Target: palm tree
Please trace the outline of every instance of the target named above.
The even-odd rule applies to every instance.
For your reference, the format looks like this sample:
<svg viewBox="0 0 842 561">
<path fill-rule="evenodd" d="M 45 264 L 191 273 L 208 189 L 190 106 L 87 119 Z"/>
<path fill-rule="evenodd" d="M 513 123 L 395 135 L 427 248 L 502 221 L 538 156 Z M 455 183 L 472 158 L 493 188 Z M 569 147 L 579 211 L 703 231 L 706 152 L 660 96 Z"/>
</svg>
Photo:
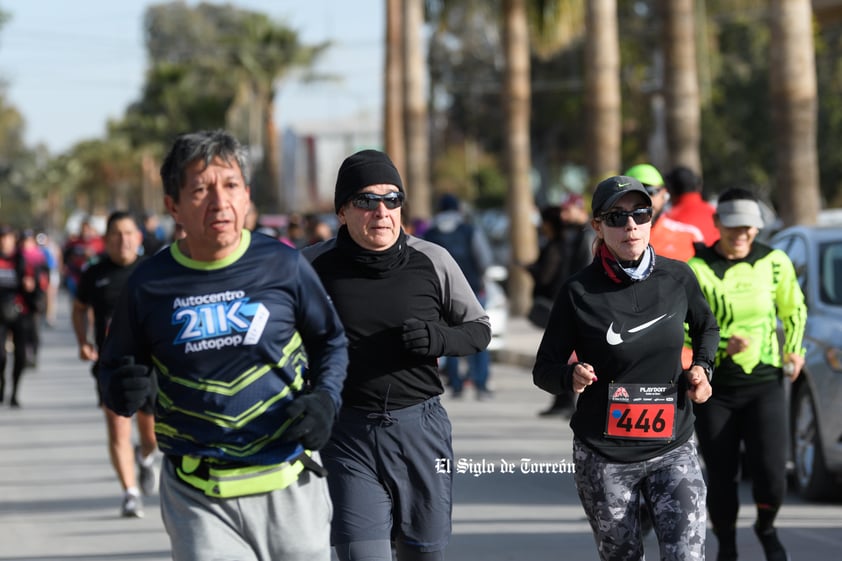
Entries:
<svg viewBox="0 0 842 561">
<path fill-rule="evenodd" d="M 621 164 L 621 109 L 620 64 L 616 0 L 589 0 L 587 4 L 585 19 L 586 23 L 585 69 L 585 103 L 588 120 L 586 132 L 586 156 L 588 170 L 592 185 L 604 177 L 617 173 Z"/>
<path fill-rule="evenodd" d="M 770 6 L 771 43 L 770 86 L 777 169 L 775 174 L 776 188 L 781 217 L 785 225 L 797 223 L 811 224 L 816 222 L 819 207 L 818 164 L 816 139 L 817 131 L 817 83 L 814 53 L 812 10 L 810 0 L 772 0 Z"/>
<path fill-rule="evenodd" d="M 505 66 L 503 90 L 504 98 L 506 141 L 506 169 L 509 186 L 507 193 L 507 203 L 511 235 L 513 263 L 532 263 L 537 257 L 537 234 L 533 221 L 534 205 L 530 177 L 531 165 L 529 124 L 530 120 L 531 89 L 530 74 L 529 34 L 527 22 L 527 0 L 503 0 L 503 39 Z M 511 313 L 516 316 L 525 315 L 531 303 L 531 280 L 524 269 L 513 265 L 509 269 L 509 296 Z"/>
<path fill-rule="evenodd" d="M 274 99 L 278 80 L 295 67 L 308 69 L 327 47 L 327 43 L 305 46 L 300 43 L 297 32 L 273 21 L 267 15 L 238 8 L 232 5 L 203 4 L 193 7 L 177 2 L 152 6 L 145 13 L 146 44 L 151 62 L 150 76 L 155 78 L 147 88 L 137 113 L 140 123 L 160 128 L 156 121 L 165 121 L 168 129 L 174 120 L 209 128 L 221 121 L 238 135 L 249 139 L 253 154 L 259 155 L 253 184 L 257 201 L 265 212 L 281 211 L 279 150 L 274 115 Z"/>
<path fill-rule="evenodd" d="M 245 12 L 234 36 L 224 37 L 230 44 L 230 61 L 236 73 L 241 76 L 240 83 L 242 87 L 235 106 L 245 103 L 257 111 L 260 131 L 257 135 L 262 145 L 262 156 L 255 178 L 261 188 L 256 197 L 265 212 L 286 211 L 280 196 L 280 148 L 275 122 L 275 98 L 278 80 L 293 67 L 310 67 L 326 48 L 326 44 L 305 47 L 299 43 L 297 33 L 284 26 L 276 24 L 264 14 Z M 250 136 L 256 135 L 252 126 Z"/>
<path fill-rule="evenodd" d="M 505 68 L 503 79 L 503 100 L 505 116 L 505 157 L 508 186 L 506 200 L 510 229 L 512 265 L 509 269 L 508 291 L 511 313 L 516 316 L 525 315 L 531 303 L 532 280 L 524 270 L 513 264 L 533 262 L 537 256 L 537 233 L 533 219 L 535 210 L 531 179 L 530 111 L 531 101 L 530 45 L 534 44 L 539 52 L 546 54 L 568 44 L 581 28 L 582 0 L 503 0 L 500 5 L 502 16 L 503 56 Z M 440 0 L 437 4 L 440 17 L 446 17 L 447 7 L 463 2 L 469 9 L 486 4 L 475 0 Z"/>
<path fill-rule="evenodd" d="M 663 45 L 665 64 L 664 86 L 666 101 L 666 121 L 669 163 L 673 166 L 684 165 L 698 173 L 702 171 L 700 154 L 701 120 L 699 84 L 697 72 L 695 33 L 695 0 L 661 0 L 664 24 Z"/>
<path fill-rule="evenodd" d="M 413 217 L 427 219 L 431 217 L 430 157 L 427 91 L 425 87 L 427 72 L 421 35 L 424 23 L 424 0 L 404 0 L 404 100 L 405 108 L 404 113 L 406 136 L 406 177 L 412 204 L 411 208 Z"/>
<path fill-rule="evenodd" d="M 405 177 L 406 167 L 404 124 L 403 55 L 403 0 L 386 0 L 385 64 L 383 129 L 384 133 L 384 148 L 403 177 Z"/>
</svg>

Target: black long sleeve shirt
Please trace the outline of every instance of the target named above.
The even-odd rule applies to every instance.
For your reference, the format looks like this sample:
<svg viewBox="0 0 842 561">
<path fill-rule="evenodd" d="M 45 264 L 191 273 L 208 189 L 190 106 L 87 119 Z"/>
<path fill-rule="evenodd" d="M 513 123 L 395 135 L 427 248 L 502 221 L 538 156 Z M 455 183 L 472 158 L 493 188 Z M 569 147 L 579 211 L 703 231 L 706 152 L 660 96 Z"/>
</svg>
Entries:
<svg viewBox="0 0 842 561">
<path fill-rule="evenodd" d="M 304 249 L 303 254 L 309 259 L 331 297 L 344 326 L 349 343 L 349 368 L 343 391 L 343 405 L 371 411 L 401 409 L 421 402 L 444 392 L 437 366 L 437 356 L 467 356 L 485 348 L 490 340 L 489 319 L 458 265 L 443 247 L 402 233 L 394 246 L 382 252 L 368 251 L 357 245 L 343 226 L 335 238 Z M 427 322 L 435 343 L 429 356 L 419 356 L 404 349 L 401 338 L 403 322 L 411 317 Z"/>
<path fill-rule="evenodd" d="M 575 365 L 566 364 L 574 349 L 578 360 L 592 365 L 598 379 L 580 395 L 571 423 L 574 434 L 585 444 L 614 461 L 627 462 L 644 460 L 661 454 L 684 443 L 692 435 L 694 418 L 692 404 L 686 396 L 686 376 L 682 375 L 681 352 L 684 341 L 684 322 L 688 324 L 695 360 L 712 366 L 719 339 L 717 324 L 693 273 L 685 263 L 658 256 L 654 269 L 646 280 L 634 282 L 627 279 L 617 282 L 608 277 L 599 258 L 566 282 L 557 298 L 537 354 L 533 375 L 534 383 L 552 394 L 572 389 L 572 372 Z M 605 435 L 609 384 L 617 383 L 678 384 L 678 394 L 674 439 L 668 442 L 612 439 Z"/>
</svg>

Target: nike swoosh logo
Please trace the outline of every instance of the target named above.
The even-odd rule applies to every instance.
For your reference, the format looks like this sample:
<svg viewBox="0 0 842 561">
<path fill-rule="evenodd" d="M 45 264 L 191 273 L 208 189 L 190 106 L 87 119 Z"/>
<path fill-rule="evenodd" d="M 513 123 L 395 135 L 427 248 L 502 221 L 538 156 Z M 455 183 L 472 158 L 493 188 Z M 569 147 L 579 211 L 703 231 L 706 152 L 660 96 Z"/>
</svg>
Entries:
<svg viewBox="0 0 842 561">
<path fill-rule="evenodd" d="M 606 342 L 610 345 L 615 346 L 624 342 L 621 333 L 614 330 L 612 321 L 606 333 Z M 627 330 L 627 333 L 637 333 L 644 330 L 665 318 L 670 318 L 675 314 L 664 314 L 656 318 Z"/>
<path fill-rule="evenodd" d="M 613 330 L 613 321 L 609 326 L 609 327 L 606 333 L 606 341 L 608 344 L 613 346 L 621 344 L 623 341 L 621 334 Z"/>
<path fill-rule="evenodd" d="M 630 183 L 618 183 L 617 186 L 620 187 L 624 187 L 632 184 Z"/>
<path fill-rule="evenodd" d="M 628 330 L 628 332 L 632 333 L 636 333 L 645 329 L 656 323 L 667 316 L 667 314 L 663 314 L 663 315 L 650 321 L 635 327 Z"/>
</svg>

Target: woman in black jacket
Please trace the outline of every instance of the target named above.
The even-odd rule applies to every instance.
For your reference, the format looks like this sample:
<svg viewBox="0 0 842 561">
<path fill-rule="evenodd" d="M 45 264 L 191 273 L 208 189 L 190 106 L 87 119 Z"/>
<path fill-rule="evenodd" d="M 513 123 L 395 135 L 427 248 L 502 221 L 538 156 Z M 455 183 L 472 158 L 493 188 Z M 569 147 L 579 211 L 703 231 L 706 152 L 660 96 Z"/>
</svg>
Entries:
<svg viewBox="0 0 842 561">
<path fill-rule="evenodd" d="M 594 534 L 601 560 L 643 559 L 640 513 L 640 499 L 648 506 L 664 560 L 704 559 L 706 524 L 706 489 L 693 436 L 693 402 L 704 402 L 712 394 L 708 378 L 719 339 L 717 324 L 694 276 L 685 263 L 655 255 L 648 241 L 652 216 L 651 199 L 637 179 L 615 175 L 599 184 L 594 194 L 592 226 L 598 238 L 594 262 L 566 281 L 554 304 L 532 373 L 537 386 L 554 394 L 571 389 L 580 395 L 571 423 L 574 434 L 573 453 L 577 489 Z M 693 367 L 683 371 L 681 361 L 685 322 L 693 344 Z M 579 362 L 567 364 L 573 350 Z"/>
</svg>

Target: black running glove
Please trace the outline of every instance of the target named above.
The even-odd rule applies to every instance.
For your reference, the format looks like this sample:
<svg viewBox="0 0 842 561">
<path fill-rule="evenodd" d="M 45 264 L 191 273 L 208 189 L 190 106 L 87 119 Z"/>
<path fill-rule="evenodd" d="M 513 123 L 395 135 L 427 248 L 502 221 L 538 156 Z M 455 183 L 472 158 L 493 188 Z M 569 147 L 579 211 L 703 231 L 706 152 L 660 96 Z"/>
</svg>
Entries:
<svg viewBox="0 0 842 561">
<path fill-rule="evenodd" d="M 121 365 L 111 374 L 108 384 L 108 393 L 106 403 L 109 409 L 122 416 L 131 417 L 143 404 L 150 394 L 152 381 L 150 371 L 146 366 L 134 364 L 134 357 L 124 357 L 121 361 Z"/>
<path fill-rule="evenodd" d="M 402 341 L 405 349 L 411 353 L 422 356 L 429 357 L 438 357 L 442 354 L 443 348 L 443 337 L 435 325 L 415 318 L 411 318 L 404 321 L 402 329 Z"/>
<path fill-rule="evenodd" d="M 316 390 L 309 394 L 301 395 L 288 405 L 286 410 L 288 415 L 293 421 L 284 433 L 283 440 L 289 442 L 296 441 L 301 443 L 307 450 L 318 450 L 325 446 L 329 441 L 335 417 L 335 405 L 329 394 L 323 390 Z"/>
</svg>

